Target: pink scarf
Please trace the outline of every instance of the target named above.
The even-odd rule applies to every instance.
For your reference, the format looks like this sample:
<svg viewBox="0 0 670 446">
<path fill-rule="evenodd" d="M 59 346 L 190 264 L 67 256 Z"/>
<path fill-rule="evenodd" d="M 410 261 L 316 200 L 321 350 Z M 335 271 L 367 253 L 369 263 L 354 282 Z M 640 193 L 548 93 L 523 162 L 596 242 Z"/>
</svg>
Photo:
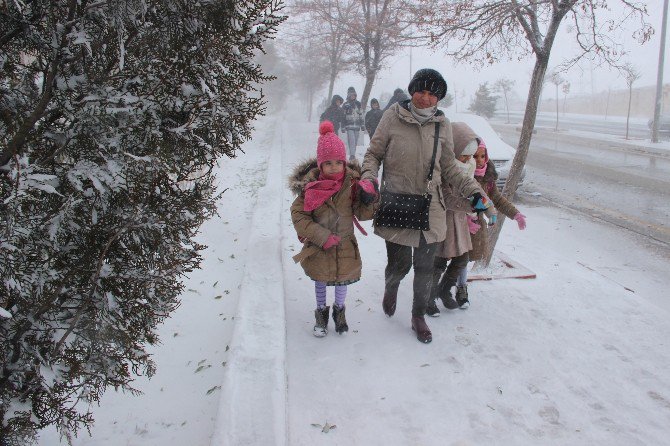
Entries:
<svg viewBox="0 0 670 446">
<path fill-rule="evenodd" d="M 484 166 L 481 168 L 476 168 L 475 171 L 474 175 L 477 177 L 482 177 L 485 175 L 487 168 L 489 159 L 488 152 L 485 148 L 485 156 L 486 154 Z"/>
<path fill-rule="evenodd" d="M 322 171 L 320 174 L 318 180 L 308 183 L 305 188 L 304 211 L 311 211 L 319 207 L 340 190 L 343 184 L 345 173 L 344 169 L 341 173 L 331 176 L 325 175 Z"/>
</svg>

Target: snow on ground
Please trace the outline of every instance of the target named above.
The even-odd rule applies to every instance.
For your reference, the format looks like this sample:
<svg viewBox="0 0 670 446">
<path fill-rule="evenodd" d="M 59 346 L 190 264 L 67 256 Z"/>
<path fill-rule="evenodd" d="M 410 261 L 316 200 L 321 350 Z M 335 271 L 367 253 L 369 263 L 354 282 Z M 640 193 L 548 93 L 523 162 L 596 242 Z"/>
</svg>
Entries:
<svg viewBox="0 0 670 446">
<path fill-rule="evenodd" d="M 221 184 L 228 189 L 220 206 L 221 216 L 203 226 L 202 241 L 209 245 L 202 268 L 189 278 L 182 305 L 160 329 L 163 342 L 154 352 L 159 372 L 150 380 L 138 379 L 137 387 L 146 393 L 138 397 L 109 392 L 95 411 L 96 423 L 90 438 L 83 432 L 74 445 L 209 445 L 247 444 L 390 445 L 626 445 L 665 444 L 670 433 L 670 350 L 667 345 L 670 334 L 667 263 L 639 247 L 634 237 L 618 228 L 524 197 L 518 207 L 528 216 L 528 229 L 521 231 L 507 221 L 498 248 L 536 273 L 538 279 L 474 282 L 469 286 L 472 305 L 468 310 L 443 311 L 440 318 L 428 320 L 435 341 L 420 345 L 409 328 L 412 273 L 402 281 L 396 316 L 388 319 L 381 310 L 385 256 L 383 240 L 373 235 L 369 221 L 363 223 L 371 236 L 357 235 L 363 258 L 363 280 L 350 286 L 346 305 L 350 332 L 339 336 L 333 330 L 323 340 L 312 337 L 314 300 L 313 285 L 291 258 L 300 247 L 290 222 L 289 207 L 293 198 L 284 183 L 295 163 L 315 154 L 316 124 L 276 121 L 269 117 L 257 126 L 260 130 L 239 159 L 223 162 Z M 51 430 L 44 434 L 41 445 L 58 444 L 57 436 Z M 248 376 L 266 377 L 256 388 L 250 387 Z M 285 322 L 285 340 L 273 338 Z M 277 267 L 284 273 L 275 284 Z"/>
<path fill-rule="evenodd" d="M 83 430 L 73 444 L 77 446 L 179 446 L 208 444 L 215 427 L 225 368 L 229 366 L 229 350 L 245 271 L 250 225 L 259 189 L 264 186 L 268 156 L 270 152 L 273 120 L 262 120 L 256 124 L 258 128 L 268 126 L 264 133 L 257 133 L 255 139 L 245 146 L 246 153 L 240 153 L 237 159 L 221 161 L 218 175 L 220 192 L 226 189 L 218 205 L 218 216 L 203 225 L 198 241 L 209 246 L 203 253 L 202 268 L 191 273 L 186 283 L 180 306 L 159 329 L 161 344 L 149 350 L 157 364 L 157 372 L 151 379 L 139 378 L 134 386 L 145 394 L 135 397 L 111 389 L 103 396 L 101 407 L 93 409 L 96 422 L 90 436 Z M 40 446 L 62 445 L 54 428 L 43 431 Z"/>
</svg>

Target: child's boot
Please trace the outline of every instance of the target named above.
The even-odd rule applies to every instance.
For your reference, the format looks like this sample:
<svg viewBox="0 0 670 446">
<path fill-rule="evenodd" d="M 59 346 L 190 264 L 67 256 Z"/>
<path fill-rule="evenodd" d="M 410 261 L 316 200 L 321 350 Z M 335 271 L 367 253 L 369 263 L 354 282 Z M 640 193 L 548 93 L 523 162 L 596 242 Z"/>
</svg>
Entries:
<svg viewBox="0 0 670 446">
<path fill-rule="evenodd" d="M 340 307 L 334 304 L 332 316 L 335 324 L 336 332 L 340 334 L 348 331 L 348 326 L 345 315 L 345 306 Z"/>
<path fill-rule="evenodd" d="M 461 286 L 457 286 L 457 289 L 455 297 L 459 308 L 464 310 L 468 308 L 470 305 L 468 297 L 467 285 L 463 285 Z"/>
<path fill-rule="evenodd" d="M 442 302 L 445 308 L 452 310 L 458 308 L 459 304 L 453 299 L 451 292 L 451 288 L 453 284 L 440 283 L 440 285 L 438 288 L 438 296 Z"/>
<path fill-rule="evenodd" d="M 313 333 L 315 337 L 323 337 L 327 335 L 328 331 L 327 327 L 329 316 L 329 306 L 326 306 L 320 309 L 318 307 L 315 311 L 315 324 L 313 329 Z"/>
<path fill-rule="evenodd" d="M 439 317 L 440 315 L 440 311 L 436 304 L 436 300 L 433 297 L 429 298 L 428 303 L 426 310 L 426 314 L 429 316 L 434 317 Z"/>
</svg>

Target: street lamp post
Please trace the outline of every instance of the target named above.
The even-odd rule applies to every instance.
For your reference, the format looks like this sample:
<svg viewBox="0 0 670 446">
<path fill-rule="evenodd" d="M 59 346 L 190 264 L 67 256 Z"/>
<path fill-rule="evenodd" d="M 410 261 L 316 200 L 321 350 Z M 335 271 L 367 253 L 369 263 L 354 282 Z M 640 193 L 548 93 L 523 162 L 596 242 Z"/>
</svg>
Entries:
<svg viewBox="0 0 670 446">
<path fill-rule="evenodd" d="M 663 74 L 664 58 L 666 34 L 667 22 L 668 6 L 669 0 L 664 0 L 663 13 L 660 42 L 659 57 L 657 76 L 656 94 L 655 99 L 654 115 L 652 129 L 652 142 L 656 143 L 659 142 L 659 124 L 661 108 L 662 94 Z"/>
</svg>

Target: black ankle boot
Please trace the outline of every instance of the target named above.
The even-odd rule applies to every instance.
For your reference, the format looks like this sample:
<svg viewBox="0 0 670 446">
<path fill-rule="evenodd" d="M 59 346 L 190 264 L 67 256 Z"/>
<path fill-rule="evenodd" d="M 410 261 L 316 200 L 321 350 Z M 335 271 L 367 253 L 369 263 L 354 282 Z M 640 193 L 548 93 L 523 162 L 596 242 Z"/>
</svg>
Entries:
<svg viewBox="0 0 670 446">
<path fill-rule="evenodd" d="M 437 296 L 442 302 L 445 308 L 451 310 L 458 308 L 459 306 L 452 296 L 451 289 L 455 283 L 450 283 L 446 280 L 440 282 L 437 288 Z"/>
<path fill-rule="evenodd" d="M 435 299 L 431 298 L 430 298 L 426 309 L 426 313 L 428 316 L 435 317 L 439 317 L 440 315 L 440 311 L 436 304 Z"/>
<path fill-rule="evenodd" d="M 457 286 L 456 296 L 456 301 L 460 309 L 467 309 L 470 305 L 468 297 L 467 284 L 462 286 Z"/>
<path fill-rule="evenodd" d="M 313 329 L 313 333 L 315 337 L 323 337 L 327 335 L 328 331 L 327 327 L 328 323 L 329 316 L 329 312 L 330 306 L 323 307 L 325 308 L 315 310 L 315 324 Z"/>
<path fill-rule="evenodd" d="M 348 331 L 348 326 L 345 315 L 345 306 L 339 307 L 334 304 L 333 309 L 332 317 L 335 324 L 336 332 L 340 334 Z"/>
<path fill-rule="evenodd" d="M 384 313 L 390 317 L 394 315 L 396 309 L 397 295 L 397 291 L 393 293 L 385 291 L 382 304 Z"/>
</svg>

